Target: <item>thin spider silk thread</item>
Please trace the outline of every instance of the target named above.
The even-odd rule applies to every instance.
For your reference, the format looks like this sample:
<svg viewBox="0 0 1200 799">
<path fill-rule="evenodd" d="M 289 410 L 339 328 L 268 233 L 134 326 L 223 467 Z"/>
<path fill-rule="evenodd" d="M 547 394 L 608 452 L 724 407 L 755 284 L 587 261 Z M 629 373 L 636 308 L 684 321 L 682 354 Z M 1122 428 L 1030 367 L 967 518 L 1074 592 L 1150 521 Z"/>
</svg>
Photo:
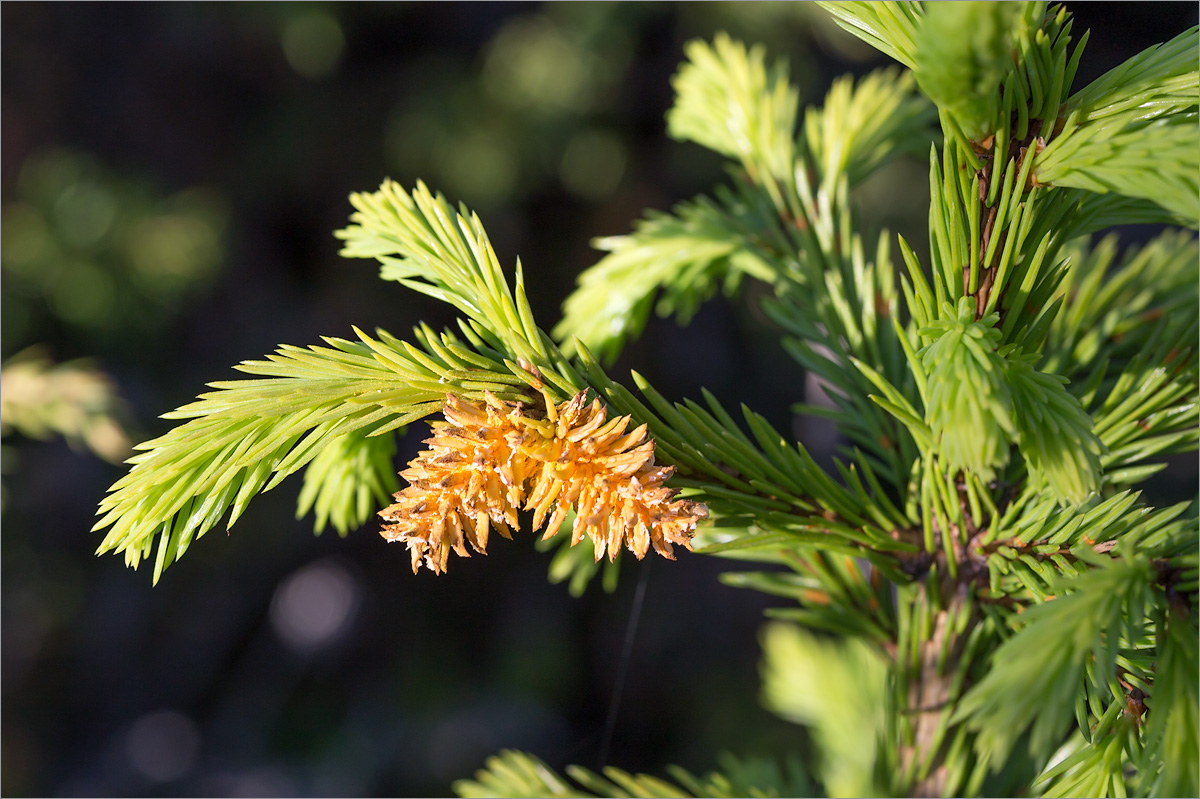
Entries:
<svg viewBox="0 0 1200 799">
<path fill-rule="evenodd" d="M 614 732 L 622 694 L 642 609 L 651 561 L 644 559 L 635 592 L 623 644 L 612 695 L 610 701 L 602 740 L 600 745 L 597 770 L 602 772 L 606 766 Z"/>
</svg>

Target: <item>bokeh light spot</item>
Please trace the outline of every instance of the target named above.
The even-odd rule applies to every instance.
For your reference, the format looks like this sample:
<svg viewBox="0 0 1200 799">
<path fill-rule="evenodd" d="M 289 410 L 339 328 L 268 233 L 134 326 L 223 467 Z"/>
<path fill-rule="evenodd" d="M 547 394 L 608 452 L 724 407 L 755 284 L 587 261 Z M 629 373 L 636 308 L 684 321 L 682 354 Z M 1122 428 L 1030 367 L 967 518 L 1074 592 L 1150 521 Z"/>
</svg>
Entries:
<svg viewBox="0 0 1200 799">
<path fill-rule="evenodd" d="M 502 139 L 482 133 L 470 133 L 447 139 L 439 157 L 441 172 L 455 195 L 468 198 L 474 204 L 494 202 L 504 199 L 511 194 L 517 179 L 517 169 L 516 160 L 510 146 Z"/>
<path fill-rule="evenodd" d="M 586 109 L 591 103 L 590 93 L 584 90 L 590 83 L 592 74 L 600 65 L 589 63 L 588 52 L 572 43 L 550 19 L 539 16 L 517 20 L 506 25 L 492 42 L 483 73 L 485 88 L 500 102 L 551 115 L 564 111 L 578 111 Z"/>
<path fill-rule="evenodd" d="M 302 76 L 312 79 L 320 79 L 335 72 L 340 62 L 345 46 L 345 39 L 339 22 L 328 14 L 318 11 L 307 11 L 290 18 L 285 25 L 282 35 L 282 45 L 285 57 L 291 67 Z"/>
<path fill-rule="evenodd" d="M 322 560 L 302 568 L 290 575 L 277 589 L 271 603 L 270 618 L 273 628 L 282 641 L 294 650 L 300 652 L 310 652 L 330 643 L 346 630 L 358 603 L 360 588 L 357 581 L 342 565 L 332 560 Z"/>
<path fill-rule="evenodd" d="M 212 272 L 220 257 L 219 233 L 202 218 L 178 214 L 169 214 L 148 218 L 138 223 L 129 243 L 131 263 L 141 276 L 153 278 L 149 282 L 154 290 L 171 292 L 184 289 L 200 278 Z"/>
<path fill-rule="evenodd" d="M 25 203 L 16 202 L 4 205 L 3 214 L 0 223 L 2 230 L 0 237 L 0 250 L 5 268 L 18 272 L 35 269 L 40 262 L 49 256 L 52 245 L 48 227 L 45 218 L 38 210 Z"/>
<path fill-rule="evenodd" d="M 54 203 L 54 213 L 63 237 L 69 242 L 80 247 L 89 247 L 99 242 L 110 229 L 117 213 L 116 201 L 110 192 L 92 181 L 79 181 L 67 187 Z"/>
<path fill-rule="evenodd" d="M 83 326 L 101 325 L 110 319 L 112 308 L 116 300 L 112 277 L 107 272 L 89 261 L 75 260 L 63 265 L 62 270 L 50 288 L 50 302 L 55 312 L 66 321 Z"/>
<path fill-rule="evenodd" d="M 622 142 L 613 134 L 597 130 L 586 130 L 574 135 L 567 144 L 560 164 L 559 175 L 564 187 L 573 194 L 586 199 L 597 200 L 606 198 L 614 192 L 624 174 L 626 163 L 626 153 Z"/>
<path fill-rule="evenodd" d="M 160 711 L 143 716 L 134 723 L 126 738 L 126 753 L 132 766 L 140 773 L 149 779 L 158 782 L 168 782 L 185 776 L 194 766 L 201 742 L 199 730 L 192 720 L 180 713 L 173 711 Z"/>
</svg>

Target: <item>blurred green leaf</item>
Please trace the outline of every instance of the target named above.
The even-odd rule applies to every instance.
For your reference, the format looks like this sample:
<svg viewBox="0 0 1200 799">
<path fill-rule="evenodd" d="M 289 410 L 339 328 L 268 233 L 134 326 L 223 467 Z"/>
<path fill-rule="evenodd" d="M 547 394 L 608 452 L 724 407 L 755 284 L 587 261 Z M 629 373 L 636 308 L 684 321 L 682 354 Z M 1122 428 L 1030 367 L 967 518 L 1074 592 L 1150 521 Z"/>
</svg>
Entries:
<svg viewBox="0 0 1200 799">
<path fill-rule="evenodd" d="M 1025 12 L 1026 3 L 948 0 L 924 5 L 925 15 L 916 36 L 914 75 L 923 92 L 945 113 L 954 115 L 965 132 L 978 140 L 994 130 L 999 120 L 1002 96 L 998 90 L 1006 73 L 1012 67 L 1016 25 Z"/>
<path fill-rule="evenodd" d="M 763 629 L 763 700 L 768 709 L 784 718 L 810 727 L 819 751 L 818 774 L 830 796 L 859 796 L 880 795 L 881 789 L 874 779 L 877 750 L 883 730 L 886 701 L 887 668 L 884 660 L 871 646 L 860 640 L 835 641 L 821 638 L 793 624 L 773 622 Z"/>
</svg>

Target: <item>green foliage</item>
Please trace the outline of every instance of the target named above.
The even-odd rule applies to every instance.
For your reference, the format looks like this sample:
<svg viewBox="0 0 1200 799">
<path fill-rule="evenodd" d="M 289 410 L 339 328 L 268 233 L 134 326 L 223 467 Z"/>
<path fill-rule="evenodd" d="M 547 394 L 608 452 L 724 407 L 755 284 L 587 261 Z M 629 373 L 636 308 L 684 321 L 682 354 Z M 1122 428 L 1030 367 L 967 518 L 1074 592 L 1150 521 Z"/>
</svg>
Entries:
<svg viewBox="0 0 1200 799">
<path fill-rule="evenodd" d="M 718 34 L 712 47 L 703 42 L 692 42 L 684 49 L 689 60 L 672 81 L 678 98 L 667 117 L 669 134 L 680 141 L 690 140 L 729 157 L 738 159 L 753 181 L 762 182 L 770 179 L 787 183 L 790 179 L 795 155 L 793 132 L 796 126 L 799 93 L 788 83 L 786 65 L 778 62 L 768 68 L 762 47 L 747 49 L 724 34 Z"/>
<path fill-rule="evenodd" d="M 834 643 L 779 623 L 765 633 L 764 700 L 776 713 L 810 727 L 820 753 L 817 773 L 834 793 L 1117 795 L 1195 794 L 1197 731 L 1197 503 L 1152 506 L 1131 488 L 1164 468 L 1163 455 L 1196 451 L 1200 408 L 1200 278 L 1195 237 L 1174 231 L 1120 255 L 1114 238 L 1088 238 L 1112 224 L 1198 220 L 1196 31 L 1141 55 L 1067 99 L 1086 39 L 1073 40 L 1069 12 L 1043 4 L 825 3 L 841 25 L 911 69 L 836 81 L 821 107 L 803 112 L 785 65 L 726 37 L 688 44 L 668 122 L 670 134 L 731 158 L 730 183 L 663 213 L 649 212 L 630 234 L 596 240 L 605 257 L 583 274 L 551 339 L 536 323 L 526 301 L 519 261 L 511 285 L 477 217 L 418 184 L 357 195 L 343 255 L 378 260 L 382 278 L 447 302 L 461 313 L 457 334 L 419 327 L 411 345 L 381 332 L 241 364 L 255 379 L 224 383 L 167 417 L 187 421 L 147 444 L 101 506 L 105 550 L 122 551 L 133 566 L 158 546 L 155 577 L 227 513 L 232 524 L 253 495 L 307 465 L 300 509 L 343 531 L 363 522 L 391 489 L 394 430 L 438 410 L 446 393 L 557 403 L 583 389 L 650 431 L 658 460 L 675 468 L 671 486 L 710 509 L 693 549 L 768 568 L 725 573 L 722 581 L 787 600 L 769 615 L 843 639 Z M 744 404 L 734 415 L 705 390 L 700 399 L 668 400 L 635 371 L 628 388 L 603 370 L 655 309 L 685 321 L 720 288 L 734 295 L 750 278 L 760 283 L 763 315 L 778 327 L 784 351 L 820 383 L 830 403 L 796 408 L 832 420 L 843 440 L 830 469 Z M 673 769 L 670 782 L 609 767 L 600 775 L 572 766 L 563 778 L 532 756 L 506 751 L 455 787 L 463 796 L 796 795 L 810 788 L 799 771 L 730 759 L 703 778 Z M 895 156 L 929 152 L 929 264 L 899 238 L 903 266 L 892 262 L 890 237 L 864 238 L 854 189 Z M 579 596 L 600 571 L 610 591 L 618 571 L 557 536 L 549 574 Z M 944 141 L 929 128 L 936 109 Z"/>
<path fill-rule="evenodd" d="M 359 332 L 360 342 L 329 338 L 327 347 L 283 347 L 266 361 L 245 361 L 237 368 L 260 379 L 211 383 L 215 390 L 165 416 L 188 421 L 164 435 L 136 447 L 140 452 L 129 460 L 135 467 L 115 484 L 101 505 L 102 517 L 95 529 L 110 528 L 99 551 L 124 552 L 128 564 L 135 567 L 152 553 L 156 536 L 155 581 L 169 564 L 181 557 L 192 541 L 214 527 L 228 510 L 231 527 L 254 495 L 273 486 L 314 459 L 326 446 L 353 432 L 379 436 L 439 409 L 449 388 L 477 398 L 487 389 L 500 396 L 514 396 L 515 378 L 496 378 L 503 367 L 466 348 L 447 332 L 439 342 L 431 330 L 417 331 L 423 350 L 381 333 L 379 341 Z M 330 516 L 349 520 L 358 513 L 345 507 L 334 511 L 335 494 L 329 494 Z M 378 495 L 379 479 L 358 473 L 365 489 Z M 342 489 L 329 488 L 347 500 L 361 489 L 344 483 Z M 360 449 L 355 455 L 375 462 L 379 456 Z M 334 466 L 327 459 L 316 467 L 327 472 Z M 346 454 L 356 449 L 344 444 Z"/>
<path fill-rule="evenodd" d="M 130 441 L 123 422 L 128 413 L 109 376 L 84 362 L 55 364 L 37 347 L 22 352 L 6 361 L 0 371 L 0 435 L 7 436 L 15 432 L 38 440 L 60 435 L 73 446 L 84 447 L 100 457 L 117 463 L 130 453 Z"/>
<path fill-rule="evenodd" d="M 860 639 L 840 643 L 823 640 L 795 625 L 775 622 L 767 625 L 763 632 L 763 700 L 766 707 L 782 717 L 810 727 L 820 754 L 818 775 L 830 796 L 857 796 L 878 795 L 881 791 L 875 779 L 876 747 L 883 737 L 886 671 L 884 658 Z"/>
<path fill-rule="evenodd" d="M 1181 231 L 1166 231 L 1144 246 L 1126 247 L 1118 261 L 1118 243 L 1116 235 L 1107 235 L 1092 247 L 1078 240 L 1063 254 L 1073 262 L 1058 290 L 1065 299 L 1062 312 L 1055 317 L 1048 334 L 1047 367 L 1086 383 L 1091 374 L 1088 370 L 1101 364 L 1122 369 L 1145 349 L 1152 339 L 1174 329 L 1186 329 L 1188 316 L 1200 302 L 1200 253 L 1195 238 Z"/>
<path fill-rule="evenodd" d="M 954 321 L 937 321 L 921 331 L 921 335 L 935 339 L 919 353 L 928 376 L 926 418 L 945 464 L 951 471 L 970 470 L 987 482 L 994 478 L 995 469 L 1007 464 L 1009 447 L 1016 437 L 1013 398 L 1006 378 L 1005 363 L 997 351 L 1000 333 L 995 326 L 999 315 L 993 314 L 976 322 L 972 303 L 965 298 L 960 301 Z M 951 317 L 952 311 L 947 307 L 943 316 Z"/>
<path fill-rule="evenodd" d="M 679 99 L 668 114 L 668 131 L 676 140 L 693 141 L 738 161 L 746 180 L 731 188 L 719 187 L 715 201 L 704 196 L 677 206 L 672 215 L 651 212 L 630 235 L 595 240 L 594 245 L 610 254 L 580 276 L 578 289 L 568 298 L 554 336 L 568 344 L 576 336 L 608 362 L 615 358 L 627 337 L 641 332 L 657 291 L 663 290 L 656 309 L 660 315 L 676 314 L 684 324 L 721 283 L 732 292 L 745 273 L 768 282 L 779 265 L 772 253 L 788 249 L 787 237 L 779 229 L 777 217 L 788 185 L 792 184 L 798 92 L 788 81 L 785 66 L 767 67 L 761 47 L 750 50 L 722 34 L 712 47 L 699 40 L 688 45 L 689 60 L 673 79 Z M 762 238 L 769 245 L 746 247 L 747 242 Z"/>
<path fill-rule="evenodd" d="M 73 448 L 83 448 L 108 461 L 117 463 L 129 455 L 131 448 L 130 434 L 127 430 L 128 411 L 111 378 L 102 371 L 83 361 L 56 364 L 38 347 L 22 351 L 5 362 L 0 369 L 0 437 L 7 439 L 14 434 L 42 440 L 60 436 Z M 3 473 L 11 472 L 18 456 L 16 448 L 6 445 L 1 449 Z M 0 486 L 0 503 L 7 500 L 6 491 Z"/>
<path fill-rule="evenodd" d="M 994 599 L 1006 596 L 1025 596 L 1039 602 L 1053 596 L 1060 576 L 1072 577 L 1087 571 L 1086 561 L 1081 563 L 1078 554 L 1089 548 L 1107 551 L 1120 541 L 1141 541 L 1144 554 L 1156 556 L 1165 553 L 1177 556 L 1179 547 L 1185 546 L 1196 527 L 1194 510 L 1187 516 L 1188 502 L 1155 510 L 1138 502 L 1138 494 L 1126 491 L 1103 500 L 1093 499 L 1076 508 L 1060 509 L 1054 501 L 1046 499 L 1037 502 L 1035 493 L 1027 492 L 1012 504 L 997 524 L 1006 528 L 1012 537 L 987 543 L 991 590 L 988 594 Z"/>
<path fill-rule="evenodd" d="M 873 73 L 855 83 L 847 77 L 836 80 L 821 108 L 808 109 L 800 138 L 795 141 L 796 109 L 781 113 L 778 105 L 758 103 L 753 91 L 770 91 L 774 97 L 796 97 L 782 68 L 768 74 L 761 53 L 721 38 L 714 49 L 698 41 L 688 46 L 692 58 L 675 77 L 679 98 L 669 115 L 669 132 L 678 139 L 694 141 L 738 160 L 744 174 L 731 186 L 718 186 L 714 198 L 702 197 L 677 205 L 672 215 L 650 212 L 630 235 L 597 239 L 593 244 L 609 254 L 579 277 L 579 288 L 564 302 L 564 315 L 553 334 L 571 352 L 571 338 L 576 336 L 608 362 L 616 357 L 627 336 L 640 334 L 651 307 L 684 323 L 721 285 L 729 295 L 739 288 L 745 276 L 778 286 L 782 277 L 821 284 L 835 276 L 823 274 L 821 265 L 849 225 L 827 207 L 832 202 L 845 206 L 843 181 L 855 186 L 897 156 L 921 151 L 930 136 L 931 107 L 915 93 L 911 75 L 890 70 Z M 723 105 L 737 106 L 742 125 L 768 144 L 752 147 L 748 138 L 730 135 L 721 119 Z M 798 151 L 817 177 L 818 186 L 776 164 L 784 157 L 791 165 Z M 851 251 L 854 272 L 841 279 L 871 280 L 858 244 Z M 808 269 L 796 264 L 792 254 L 800 246 L 814 262 Z M 804 307 L 782 313 L 804 324 L 811 315 Z M 886 296 L 895 289 L 884 273 L 878 277 L 878 290 Z M 783 225 L 781 217 L 797 219 L 795 226 Z M 811 234 L 796 231 L 812 224 Z M 851 309 L 826 309 L 827 315 Z"/>
<path fill-rule="evenodd" d="M 455 793 L 463 797 L 521 797 L 532 796 L 555 797 L 586 797 L 590 795 L 572 787 L 568 782 L 535 757 L 521 752 L 507 750 L 488 759 L 487 768 L 477 772 L 475 780 L 458 780 L 454 786 Z"/>
<path fill-rule="evenodd" d="M 915 2 L 820 2 L 819 5 L 833 15 L 838 25 L 912 70 L 916 63 L 917 44 L 916 40 L 923 13 L 922 4 Z"/>
<path fill-rule="evenodd" d="M 1021 449 L 1033 479 L 1044 483 L 1060 502 L 1078 505 L 1100 489 L 1100 457 L 1104 447 L 1094 433 L 1092 419 L 1083 409 L 1078 399 L 1065 390 L 1066 377 L 1037 371 L 1031 364 L 1032 358 L 1012 358 L 1007 365 L 1006 380 L 1011 389 L 1013 416 Z"/>
<path fill-rule="evenodd" d="M 974 138 L 981 139 L 994 128 L 1001 111 L 1002 97 L 996 90 L 1012 65 L 1012 52 L 1015 46 L 1015 25 L 1022 20 L 1027 6 L 1037 4 L 1002 2 L 955 2 L 928 4 L 916 38 L 914 72 L 921 89 L 943 112 L 954 116 L 963 130 Z"/>
<path fill-rule="evenodd" d="M 1167 231 L 1143 247 L 1129 247 L 1118 261 L 1116 237 L 1108 236 L 1091 248 L 1075 242 L 1066 253 L 1078 265 L 1067 272 L 1059 290 L 1066 302 L 1048 331 L 1046 360 L 1043 368 L 1071 378 L 1069 388 L 1095 417 L 1095 431 L 1109 452 L 1101 458 L 1111 484 L 1131 483 L 1146 479 L 1162 467 L 1147 461 L 1162 453 L 1195 450 L 1198 420 L 1194 389 L 1197 383 L 1197 310 L 1200 305 L 1200 264 L 1195 238 L 1178 231 Z"/>
<path fill-rule="evenodd" d="M 346 242 L 342 256 L 379 259 L 387 278 L 452 305 L 464 313 L 474 335 L 463 328 L 470 339 L 476 337 L 495 353 L 541 368 L 561 400 L 580 390 L 580 380 L 534 321 L 523 289 L 523 271 L 517 262 L 515 286 L 511 290 L 480 221 L 463 206 L 457 213 L 441 195 L 435 196 L 420 182 L 411 195 L 393 181 L 386 181 L 377 193 L 352 195 L 351 200 L 357 211 L 351 218 L 353 225 L 335 234 Z"/>
<path fill-rule="evenodd" d="M 1200 745 L 1200 717 L 1196 675 L 1200 657 L 1197 642 L 1199 638 L 1194 615 L 1173 603 L 1172 609 L 1158 618 L 1158 656 L 1154 681 L 1154 691 L 1148 703 L 1151 710 L 1141 740 L 1141 756 L 1137 762 L 1142 782 L 1142 792 L 1153 797 L 1181 796 L 1192 793 L 1200 780 L 1195 754 Z"/>
<path fill-rule="evenodd" d="M 1042 796 L 1051 797 L 1073 797 L 1077 796 L 1100 797 L 1122 797 L 1126 795 L 1123 772 L 1125 768 L 1124 750 L 1133 740 L 1133 723 L 1126 719 L 1119 719 L 1108 731 L 1106 739 L 1102 742 L 1090 745 L 1080 736 L 1073 736 L 1072 741 L 1063 749 L 1071 753 L 1052 768 L 1040 775 L 1034 784 L 1043 789 Z"/>
<path fill-rule="evenodd" d="M 851 186 L 857 185 L 893 158 L 901 155 L 920 156 L 934 134 L 932 129 L 933 109 L 927 101 L 916 93 L 912 74 L 892 68 L 870 73 L 855 82 L 847 75 L 835 80 L 821 108 L 808 108 L 804 118 L 804 138 L 809 159 L 829 191 L 835 190 L 837 181 L 844 174 Z"/>
<path fill-rule="evenodd" d="M 538 759 L 526 753 L 508 750 L 488 759 L 486 768 L 477 772 L 474 780 L 458 780 L 452 788 L 461 797 L 644 797 L 794 797 L 811 795 L 811 788 L 803 772 L 794 762 L 782 769 L 775 763 L 764 760 L 741 760 L 726 754 L 720 761 L 722 771 L 696 776 L 676 766 L 667 768 L 675 783 L 645 774 L 634 775 L 614 767 L 605 767 L 602 776 L 578 766 L 568 766 L 567 772 L 572 780 L 585 790 L 578 788 Z"/>
<path fill-rule="evenodd" d="M 580 276 L 578 288 L 564 304 L 564 316 L 552 333 L 560 340 L 577 337 L 611 363 L 628 337 L 641 333 L 653 304 L 659 316 L 674 315 L 684 324 L 722 283 L 732 293 L 743 274 L 770 275 L 770 269 L 753 250 L 742 249 L 742 243 L 752 232 L 768 227 L 762 208 L 755 208 L 728 190 L 718 192 L 718 201 L 703 197 L 678 205 L 672 214 L 650 214 L 638 224 L 633 234 L 594 240 L 594 246 L 610 254 Z M 661 295 L 655 304 L 655 295 L 661 288 Z"/>
<path fill-rule="evenodd" d="M 392 494 L 400 489 L 394 465 L 396 446 L 394 434 L 367 435 L 361 428 L 334 439 L 314 456 L 305 470 L 303 488 L 298 500 L 297 519 L 315 509 L 315 531 L 319 534 L 330 521 L 341 536 L 364 524 L 381 504 L 386 504 Z"/>
<path fill-rule="evenodd" d="M 4 238 L 2 247 L 4 334 L 10 350 L 41 340 L 47 316 L 81 337 L 114 336 L 121 330 L 135 330 L 139 337 L 151 336 L 214 280 L 221 268 L 227 211 L 217 195 L 199 186 L 166 195 L 144 181 L 122 176 L 90 154 L 72 150 L 46 148 L 35 151 L 25 158 L 2 207 Z"/>
<path fill-rule="evenodd" d="M 1136 560 L 1097 561 L 1094 569 L 1075 577 L 1062 579 L 1055 584 L 1057 598 L 1032 608 L 1019 617 L 1019 630 L 996 650 L 989 674 L 967 693 L 957 710 L 957 718 L 981 733 L 976 745 L 980 755 L 1002 763 L 1013 745 L 1026 730 L 1030 730 L 1029 745 L 1032 752 L 1048 757 L 1063 734 L 1071 714 L 1071 705 L 1060 701 L 1045 702 L 1027 701 L 1029 686 L 1036 686 L 1040 694 L 1052 697 L 1079 695 L 1086 674 L 1089 696 L 1095 695 L 1094 707 L 1104 708 L 1099 720 L 1105 725 L 1090 730 L 1086 715 L 1080 717 L 1081 731 L 1090 741 L 1102 738 L 1119 716 L 1124 693 L 1116 683 L 1116 669 L 1121 653 L 1143 638 L 1145 614 L 1152 603 L 1151 589 L 1153 574 L 1148 562 Z M 1115 715 L 1107 710 L 1111 701 L 1118 705 Z"/>
<path fill-rule="evenodd" d="M 1109 191 L 1158 203 L 1195 229 L 1197 225 L 1196 198 L 1200 190 L 1200 134 L 1197 112 L 1200 101 L 1200 74 L 1196 68 L 1197 29 L 1193 28 L 1164 44 L 1153 47 L 1117 67 L 1070 98 L 1062 128 L 1037 158 L 1036 179 L 1044 183 L 1081 188 L 1101 194 Z"/>
</svg>

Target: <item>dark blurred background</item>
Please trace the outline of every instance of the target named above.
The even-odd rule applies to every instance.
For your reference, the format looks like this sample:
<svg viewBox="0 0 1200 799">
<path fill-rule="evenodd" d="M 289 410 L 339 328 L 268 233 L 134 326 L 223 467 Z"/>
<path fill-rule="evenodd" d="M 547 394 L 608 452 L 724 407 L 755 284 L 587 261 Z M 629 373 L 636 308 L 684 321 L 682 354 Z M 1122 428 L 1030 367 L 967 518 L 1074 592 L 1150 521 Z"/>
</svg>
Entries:
<svg viewBox="0 0 1200 799">
<path fill-rule="evenodd" d="M 25 795 L 440 795 L 503 746 L 530 750 L 553 764 L 596 766 L 635 588 L 645 578 L 645 601 L 608 761 L 626 769 L 660 772 L 668 762 L 703 771 L 719 752 L 778 755 L 806 748 L 803 731 L 771 716 L 757 705 L 757 632 L 769 599 L 718 584 L 721 561 L 693 556 L 625 563 L 614 595 L 592 586 L 580 600 L 545 579 L 549 557 L 523 540 L 497 543 L 488 556 L 455 561 L 447 576 L 411 575 L 405 550 L 383 542 L 373 521 L 343 539 L 294 518 L 298 478 L 255 500 L 229 536 L 212 531 L 152 589 L 149 568 L 131 572 L 115 557 L 96 558 L 95 505 L 120 474 L 121 430 L 139 441 L 168 429 L 158 416 L 281 343 L 304 344 L 379 326 L 403 337 L 417 321 L 447 325 L 451 311 L 379 278 L 370 262 L 340 260 L 332 233 L 348 221 L 348 193 L 420 178 L 480 212 L 503 264 L 524 261 L 535 316 L 549 330 L 578 272 L 598 259 L 588 240 L 622 232 L 648 207 L 666 209 L 723 178 L 716 155 L 666 139 L 663 121 L 684 42 L 723 30 L 788 58 L 804 104 L 818 103 L 832 77 L 886 63 L 832 27 L 810 3 L 146 4 L 5 3 L 0 13 L 3 230 L 2 356 L 7 360 L 39 344 L 41 356 L 70 364 L 55 385 L 91 398 L 91 416 L 46 401 L 38 407 L 71 441 L 6 432 L 3 473 L 1 794 Z M 656 319 L 610 373 L 620 380 L 637 367 L 668 397 L 693 396 L 705 385 L 725 402 L 747 401 L 781 429 L 814 436 L 788 410 L 803 394 L 804 379 L 751 305 L 716 300 L 687 329 Z M 1075 4 L 1077 25 L 1093 31 L 1080 82 L 1196 22 L 1196 3 Z M 897 163 L 859 194 L 872 220 L 923 241 L 926 166 Z M 414 457 L 426 427 L 414 424 L 400 444 L 399 462 Z"/>
</svg>

